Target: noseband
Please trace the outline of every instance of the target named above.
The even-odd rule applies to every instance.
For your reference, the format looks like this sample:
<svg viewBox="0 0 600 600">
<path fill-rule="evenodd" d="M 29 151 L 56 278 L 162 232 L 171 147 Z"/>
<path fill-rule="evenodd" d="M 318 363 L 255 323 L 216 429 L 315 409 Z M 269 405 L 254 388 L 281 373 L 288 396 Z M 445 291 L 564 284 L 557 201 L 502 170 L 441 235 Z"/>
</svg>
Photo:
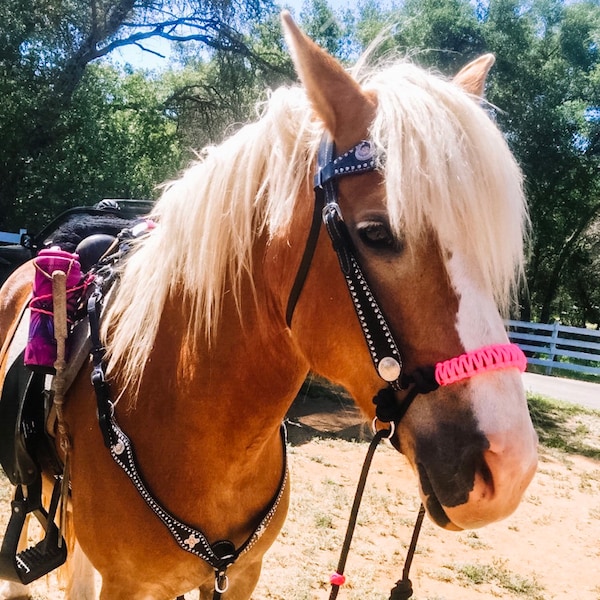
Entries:
<svg viewBox="0 0 600 600">
<path fill-rule="evenodd" d="M 318 169 L 314 179 L 315 202 L 311 227 L 299 268 L 289 298 L 286 313 L 287 326 L 291 327 L 294 311 L 315 252 L 322 220 L 332 243 L 348 288 L 374 367 L 381 379 L 388 384 L 374 399 L 378 419 L 384 422 L 397 424 L 407 411 L 412 401 L 417 395 L 432 392 L 440 386 L 450 385 L 484 372 L 515 367 L 524 372 L 527 358 L 516 344 L 499 344 L 481 348 L 432 365 L 419 367 L 409 374 L 403 372 L 403 360 L 401 352 L 386 318 L 370 287 L 357 258 L 355 248 L 338 203 L 338 180 L 342 177 L 370 172 L 377 169 L 377 162 L 372 142 L 364 140 L 342 155 L 334 158 L 335 145 L 326 134 L 322 139 L 318 154 Z M 401 405 L 396 402 L 394 391 L 409 390 Z"/>
</svg>

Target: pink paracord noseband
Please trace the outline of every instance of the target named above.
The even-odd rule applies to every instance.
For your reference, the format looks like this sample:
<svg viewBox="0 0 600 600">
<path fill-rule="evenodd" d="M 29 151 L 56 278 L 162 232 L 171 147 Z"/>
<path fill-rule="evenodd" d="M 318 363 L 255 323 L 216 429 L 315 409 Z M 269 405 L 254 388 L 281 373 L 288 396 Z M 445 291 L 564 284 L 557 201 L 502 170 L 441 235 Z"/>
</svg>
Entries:
<svg viewBox="0 0 600 600">
<path fill-rule="evenodd" d="M 495 344 L 472 351 L 436 364 L 435 369 L 435 380 L 442 386 L 451 384 L 485 372 L 499 370 L 513 367 L 518 368 L 521 372 L 525 371 L 527 364 L 526 356 L 516 344 Z"/>
</svg>

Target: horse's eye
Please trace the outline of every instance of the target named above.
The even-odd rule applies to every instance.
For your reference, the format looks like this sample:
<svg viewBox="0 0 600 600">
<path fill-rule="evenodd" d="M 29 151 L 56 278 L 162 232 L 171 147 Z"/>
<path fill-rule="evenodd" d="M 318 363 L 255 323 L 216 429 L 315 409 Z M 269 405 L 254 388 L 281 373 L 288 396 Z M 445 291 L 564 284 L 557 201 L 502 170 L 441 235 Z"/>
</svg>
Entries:
<svg viewBox="0 0 600 600">
<path fill-rule="evenodd" d="M 386 224 L 380 221 L 369 221 L 358 224 L 357 232 L 360 239 L 364 244 L 371 248 L 381 250 L 399 251 L 401 248 L 401 243 L 393 235 Z"/>
</svg>

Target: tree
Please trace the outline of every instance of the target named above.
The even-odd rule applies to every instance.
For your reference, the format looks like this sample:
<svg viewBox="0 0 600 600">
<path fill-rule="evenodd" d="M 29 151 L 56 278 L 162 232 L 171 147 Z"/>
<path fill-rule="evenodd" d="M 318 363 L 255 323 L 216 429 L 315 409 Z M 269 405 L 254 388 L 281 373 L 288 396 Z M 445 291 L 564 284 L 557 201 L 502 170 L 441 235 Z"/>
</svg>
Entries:
<svg viewBox="0 0 600 600">
<path fill-rule="evenodd" d="M 566 321 L 581 324 L 590 319 L 595 323 L 600 322 L 600 307 L 597 301 L 598 262 L 594 254 L 596 225 L 600 217 L 600 3 L 596 0 L 569 2 L 561 0 L 492 0 L 475 4 L 466 0 L 407 0 L 398 8 L 385 12 L 371 4 L 365 5 L 356 30 L 363 44 L 369 42 L 381 27 L 396 23 L 393 36 L 396 46 L 410 54 L 417 62 L 450 75 L 476 55 L 492 51 L 498 58 L 487 87 L 487 99 L 497 107 L 494 116 L 523 169 L 533 227 L 527 275 L 528 294 L 523 294 L 522 317 L 549 321 L 557 316 Z M 575 277 L 574 271 L 588 275 Z"/>
<path fill-rule="evenodd" d="M 447 74 L 452 74 L 458 71 L 464 64 L 484 51 L 485 43 L 475 7 L 469 2 L 464 0 L 407 0 L 397 7 L 388 11 L 381 9 L 375 1 L 371 0 L 362 7 L 361 14 L 357 27 L 358 37 L 364 48 L 371 43 L 382 30 L 389 30 L 391 36 L 389 40 L 384 40 L 379 50 L 378 54 L 386 54 L 393 50 L 409 56 L 416 62 L 425 67 L 433 67 Z"/>
<path fill-rule="evenodd" d="M 199 40 L 205 48 L 247 56 L 253 55 L 239 31 L 258 18 L 270 5 L 267 0 L 94 0 L 88 2 L 63 2 L 56 0 L 4 0 L 0 6 L 0 18 L 4 24 L 0 39 L 0 124 L 4 141 L 0 149 L 0 228 L 20 227 L 30 208 L 47 203 L 46 185 L 39 181 L 39 165 L 50 164 L 61 147 L 65 133 L 65 117 L 73 107 L 74 96 L 80 85 L 89 64 L 118 47 L 129 44 L 143 45 L 146 39 L 157 36 L 171 40 Z M 37 186 L 30 185 L 32 176 L 38 178 Z"/>
<path fill-rule="evenodd" d="M 99 64 L 88 67 L 72 99 L 70 109 L 62 115 L 57 125 L 60 129 L 60 144 L 49 147 L 27 174 L 27 179 L 23 186 L 30 196 L 44 198 L 43 203 L 23 205 L 20 222 L 44 225 L 67 206 L 92 204 L 105 197 L 152 198 L 156 184 L 175 173 L 181 163 L 181 153 L 175 120 L 165 109 L 165 101 L 171 89 L 162 81 L 145 77 L 143 73 L 124 74 L 112 66 Z"/>
<path fill-rule="evenodd" d="M 207 60 L 195 45 L 187 43 L 179 49 L 179 63 L 183 66 L 182 70 L 168 73 L 169 84 L 173 91 L 165 103 L 177 118 L 179 135 L 184 148 L 198 150 L 206 145 L 219 142 L 225 134 L 232 134 L 237 127 L 256 117 L 256 104 L 264 95 L 266 89 L 276 87 L 291 80 L 295 75 L 289 55 L 284 48 L 278 14 L 272 14 L 253 26 L 245 42 L 251 50 L 251 56 L 246 56 L 220 51 L 215 52 Z M 255 56 L 261 56 L 260 61 L 253 60 Z"/>
<path fill-rule="evenodd" d="M 207 61 L 190 43 L 181 48 L 179 60 L 185 67 L 183 72 L 172 75 L 172 85 L 175 90 L 169 101 L 171 107 L 178 117 L 179 130 L 185 147 L 197 149 L 222 139 L 224 133 L 232 133 L 235 128 L 256 117 L 256 105 L 265 95 L 265 91 L 293 81 L 296 76 L 289 54 L 284 45 L 278 12 L 274 12 L 252 26 L 244 40 L 251 53 L 247 56 L 217 51 Z M 325 0 L 306 0 L 300 13 L 300 25 L 311 37 L 342 60 L 348 59 L 355 50 L 350 34 L 353 24 L 351 11 L 333 11 Z"/>
<path fill-rule="evenodd" d="M 568 269 L 593 264 L 592 256 L 585 257 L 583 238 L 600 213 L 600 155 L 597 143 L 599 128 L 597 109 L 600 90 L 598 86 L 600 26 L 600 11 L 597 1 L 566 4 L 559 0 L 538 0 L 525 7 L 514 0 L 497 0 L 491 4 L 485 27 L 486 40 L 498 58 L 489 92 L 489 100 L 502 108 L 497 118 L 524 170 L 533 223 L 533 233 L 527 277 L 530 295 L 523 305 L 523 318 L 534 317 L 545 323 L 557 317 L 569 322 L 585 324 L 585 317 L 576 299 L 576 289 L 569 286 Z M 596 307 L 595 322 L 600 322 L 600 307 Z"/>
</svg>

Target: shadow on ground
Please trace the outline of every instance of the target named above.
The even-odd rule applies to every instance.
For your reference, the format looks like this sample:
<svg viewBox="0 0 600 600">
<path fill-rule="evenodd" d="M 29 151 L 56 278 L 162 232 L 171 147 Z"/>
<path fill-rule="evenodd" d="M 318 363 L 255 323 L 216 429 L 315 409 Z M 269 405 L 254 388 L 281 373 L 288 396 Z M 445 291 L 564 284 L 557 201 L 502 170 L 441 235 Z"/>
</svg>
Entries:
<svg viewBox="0 0 600 600">
<path fill-rule="evenodd" d="M 350 397 L 344 389 L 333 385 L 325 380 L 311 376 L 303 385 L 297 397 L 288 412 L 286 421 L 289 441 L 292 446 L 298 446 L 309 442 L 315 438 L 326 439 L 343 439 L 349 441 L 363 441 L 371 439 L 370 428 L 365 419 Z"/>
</svg>

